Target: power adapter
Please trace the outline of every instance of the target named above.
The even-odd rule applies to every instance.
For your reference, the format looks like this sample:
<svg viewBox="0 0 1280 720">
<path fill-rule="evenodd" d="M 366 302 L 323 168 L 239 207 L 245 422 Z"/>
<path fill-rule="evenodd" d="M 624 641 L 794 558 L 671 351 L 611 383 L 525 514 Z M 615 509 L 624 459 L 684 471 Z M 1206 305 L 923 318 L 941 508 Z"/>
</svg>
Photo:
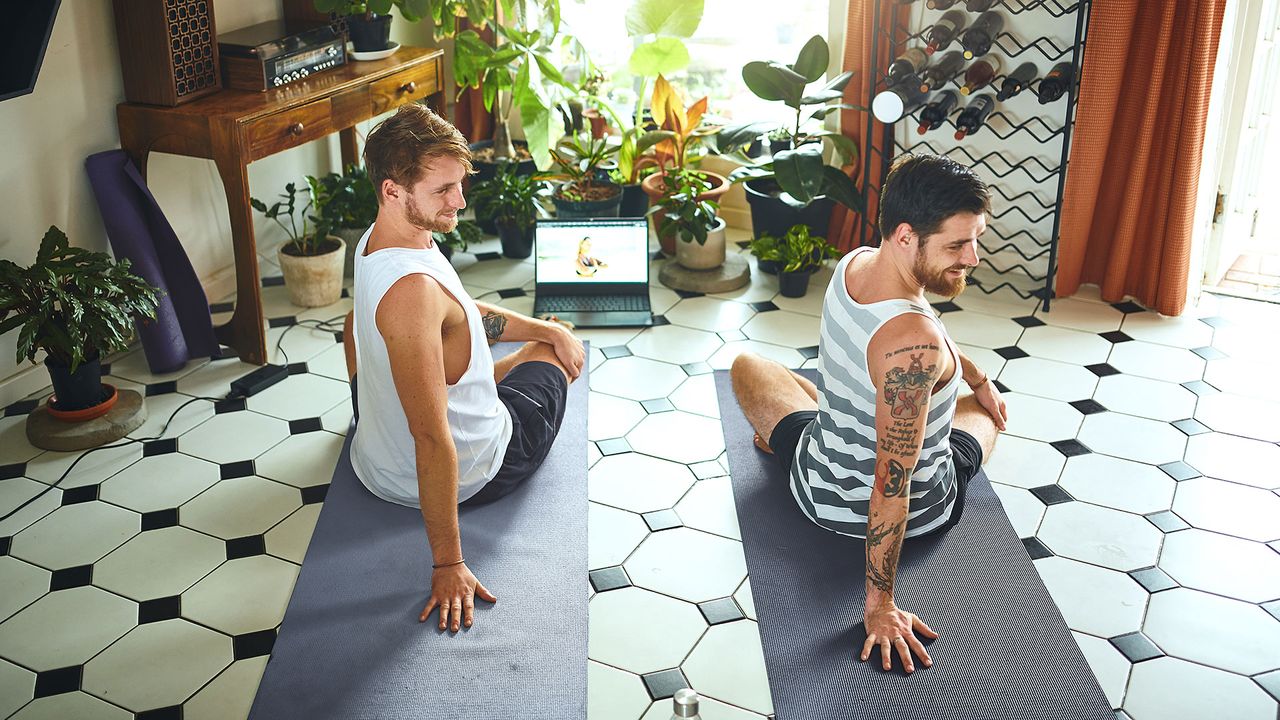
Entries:
<svg viewBox="0 0 1280 720">
<path fill-rule="evenodd" d="M 230 383 L 231 392 L 228 398 L 240 398 L 251 397 L 283 380 L 289 376 L 289 369 L 285 366 L 268 364 Z"/>
</svg>

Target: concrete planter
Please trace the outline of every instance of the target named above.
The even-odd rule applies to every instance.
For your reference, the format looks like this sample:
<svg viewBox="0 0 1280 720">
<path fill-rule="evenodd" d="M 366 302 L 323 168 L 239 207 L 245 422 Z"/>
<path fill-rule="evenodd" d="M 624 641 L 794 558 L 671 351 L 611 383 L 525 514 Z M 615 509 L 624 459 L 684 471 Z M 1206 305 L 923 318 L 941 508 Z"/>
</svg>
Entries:
<svg viewBox="0 0 1280 720">
<path fill-rule="evenodd" d="M 693 270 L 706 270 L 719 267 L 724 263 L 726 255 L 726 241 L 725 236 L 726 222 L 721 218 L 717 218 L 715 227 L 708 231 L 707 240 L 703 245 L 694 240 L 687 241 L 676 237 L 676 262 L 686 268 Z"/>
<path fill-rule="evenodd" d="M 341 297 L 343 273 L 346 257 L 346 244 L 340 237 L 329 235 L 327 239 L 337 243 L 337 247 L 323 254 L 311 256 L 303 256 L 286 253 L 284 249 L 288 244 L 281 246 L 277 256 L 292 303 L 304 307 L 322 307 L 336 303 Z"/>
</svg>

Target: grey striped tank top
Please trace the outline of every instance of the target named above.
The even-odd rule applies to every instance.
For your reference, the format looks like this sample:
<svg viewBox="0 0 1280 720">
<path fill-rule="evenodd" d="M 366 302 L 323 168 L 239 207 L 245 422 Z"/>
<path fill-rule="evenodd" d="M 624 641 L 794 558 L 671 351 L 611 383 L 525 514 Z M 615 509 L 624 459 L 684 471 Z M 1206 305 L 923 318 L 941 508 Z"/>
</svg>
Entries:
<svg viewBox="0 0 1280 720">
<path fill-rule="evenodd" d="M 877 391 L 868 372 L 866 350 L 873 335 L 887 322 L 902 313 L 921 313 L 939 324 L 945 336 L 945 329 L 932 309 L 912 301 L 895 299 L 862 305 L 851 298 L 845 286 L 845 272 L 851 260 L 869 247 L 848 254 L 838 264 L 826 292 L 821 319 L 818 364 L 818 415 L 801 436 L 791 470 L 792 492 L 804 513 L 817 525 L 841 534 L 865 538 L 876 460 L 875 418 Z M 921 535 L 943 524 L 950 517 L 957 492 L 950 440 L 951 424 L 962 374 L 953 352 L 956 368 L 951 380 L 931 397 L 922 450 L 912 474 L 906 537 Z"/>
</svg>

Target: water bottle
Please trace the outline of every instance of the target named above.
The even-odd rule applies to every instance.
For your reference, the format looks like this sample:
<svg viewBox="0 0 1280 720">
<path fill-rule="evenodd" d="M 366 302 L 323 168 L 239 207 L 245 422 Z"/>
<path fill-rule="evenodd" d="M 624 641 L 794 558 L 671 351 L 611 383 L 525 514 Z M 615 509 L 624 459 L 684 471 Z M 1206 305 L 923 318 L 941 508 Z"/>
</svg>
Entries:
<svg viewBox="0 0 1280 720">
<path fill-rule="evenodd" d="M 702 720 L 699 711 L 699 695 L 693 690 L 686 687 L 676 691 L 673 697 L 673 712 L 671 720 Z"/>
</svg>

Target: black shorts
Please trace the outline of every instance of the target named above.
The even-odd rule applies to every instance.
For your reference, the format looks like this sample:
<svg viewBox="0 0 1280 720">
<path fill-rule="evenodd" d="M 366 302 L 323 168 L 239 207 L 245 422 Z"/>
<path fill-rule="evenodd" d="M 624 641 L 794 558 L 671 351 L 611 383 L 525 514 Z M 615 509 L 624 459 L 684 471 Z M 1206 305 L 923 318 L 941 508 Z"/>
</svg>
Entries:
<svg viewBox="0 0 1280 720">
<path fill-rule="evenodd" d="M 498 474 L 462 505 L 478 505 L 494 501 L 511 492 L 536 471 L 545 459 L 557 435 L 562 422 L 567 400 L 568 382 L 562 371 L 552 364 L 541 361 L 531 361 L 516 366 L 497 385 L 498 398 L 506 408 L 512 420 L 512 434 Z M 357 382 L 354 376 L 351 381 L 353 406 L 357 405 Z M 354 416 L 358 422 L 358 409 Z"/>
<path fill-rule="evenodd" d="M 953 511 L 946 522 L 925 535 L 941 533 L 958 523 L 962 514 L 968 483 L 979 472 L 983 459 L 982 448 L 977 440 L 969 433 L 953 427 L 950 436 L 956 480 L 959 487 Z M 803 410 L 786 415 L 777 425 L 770 436 L 768 444 L 780 466 L 788 475 L 802 435 L 817 416 L 817 410 Z"/>
</svg>

